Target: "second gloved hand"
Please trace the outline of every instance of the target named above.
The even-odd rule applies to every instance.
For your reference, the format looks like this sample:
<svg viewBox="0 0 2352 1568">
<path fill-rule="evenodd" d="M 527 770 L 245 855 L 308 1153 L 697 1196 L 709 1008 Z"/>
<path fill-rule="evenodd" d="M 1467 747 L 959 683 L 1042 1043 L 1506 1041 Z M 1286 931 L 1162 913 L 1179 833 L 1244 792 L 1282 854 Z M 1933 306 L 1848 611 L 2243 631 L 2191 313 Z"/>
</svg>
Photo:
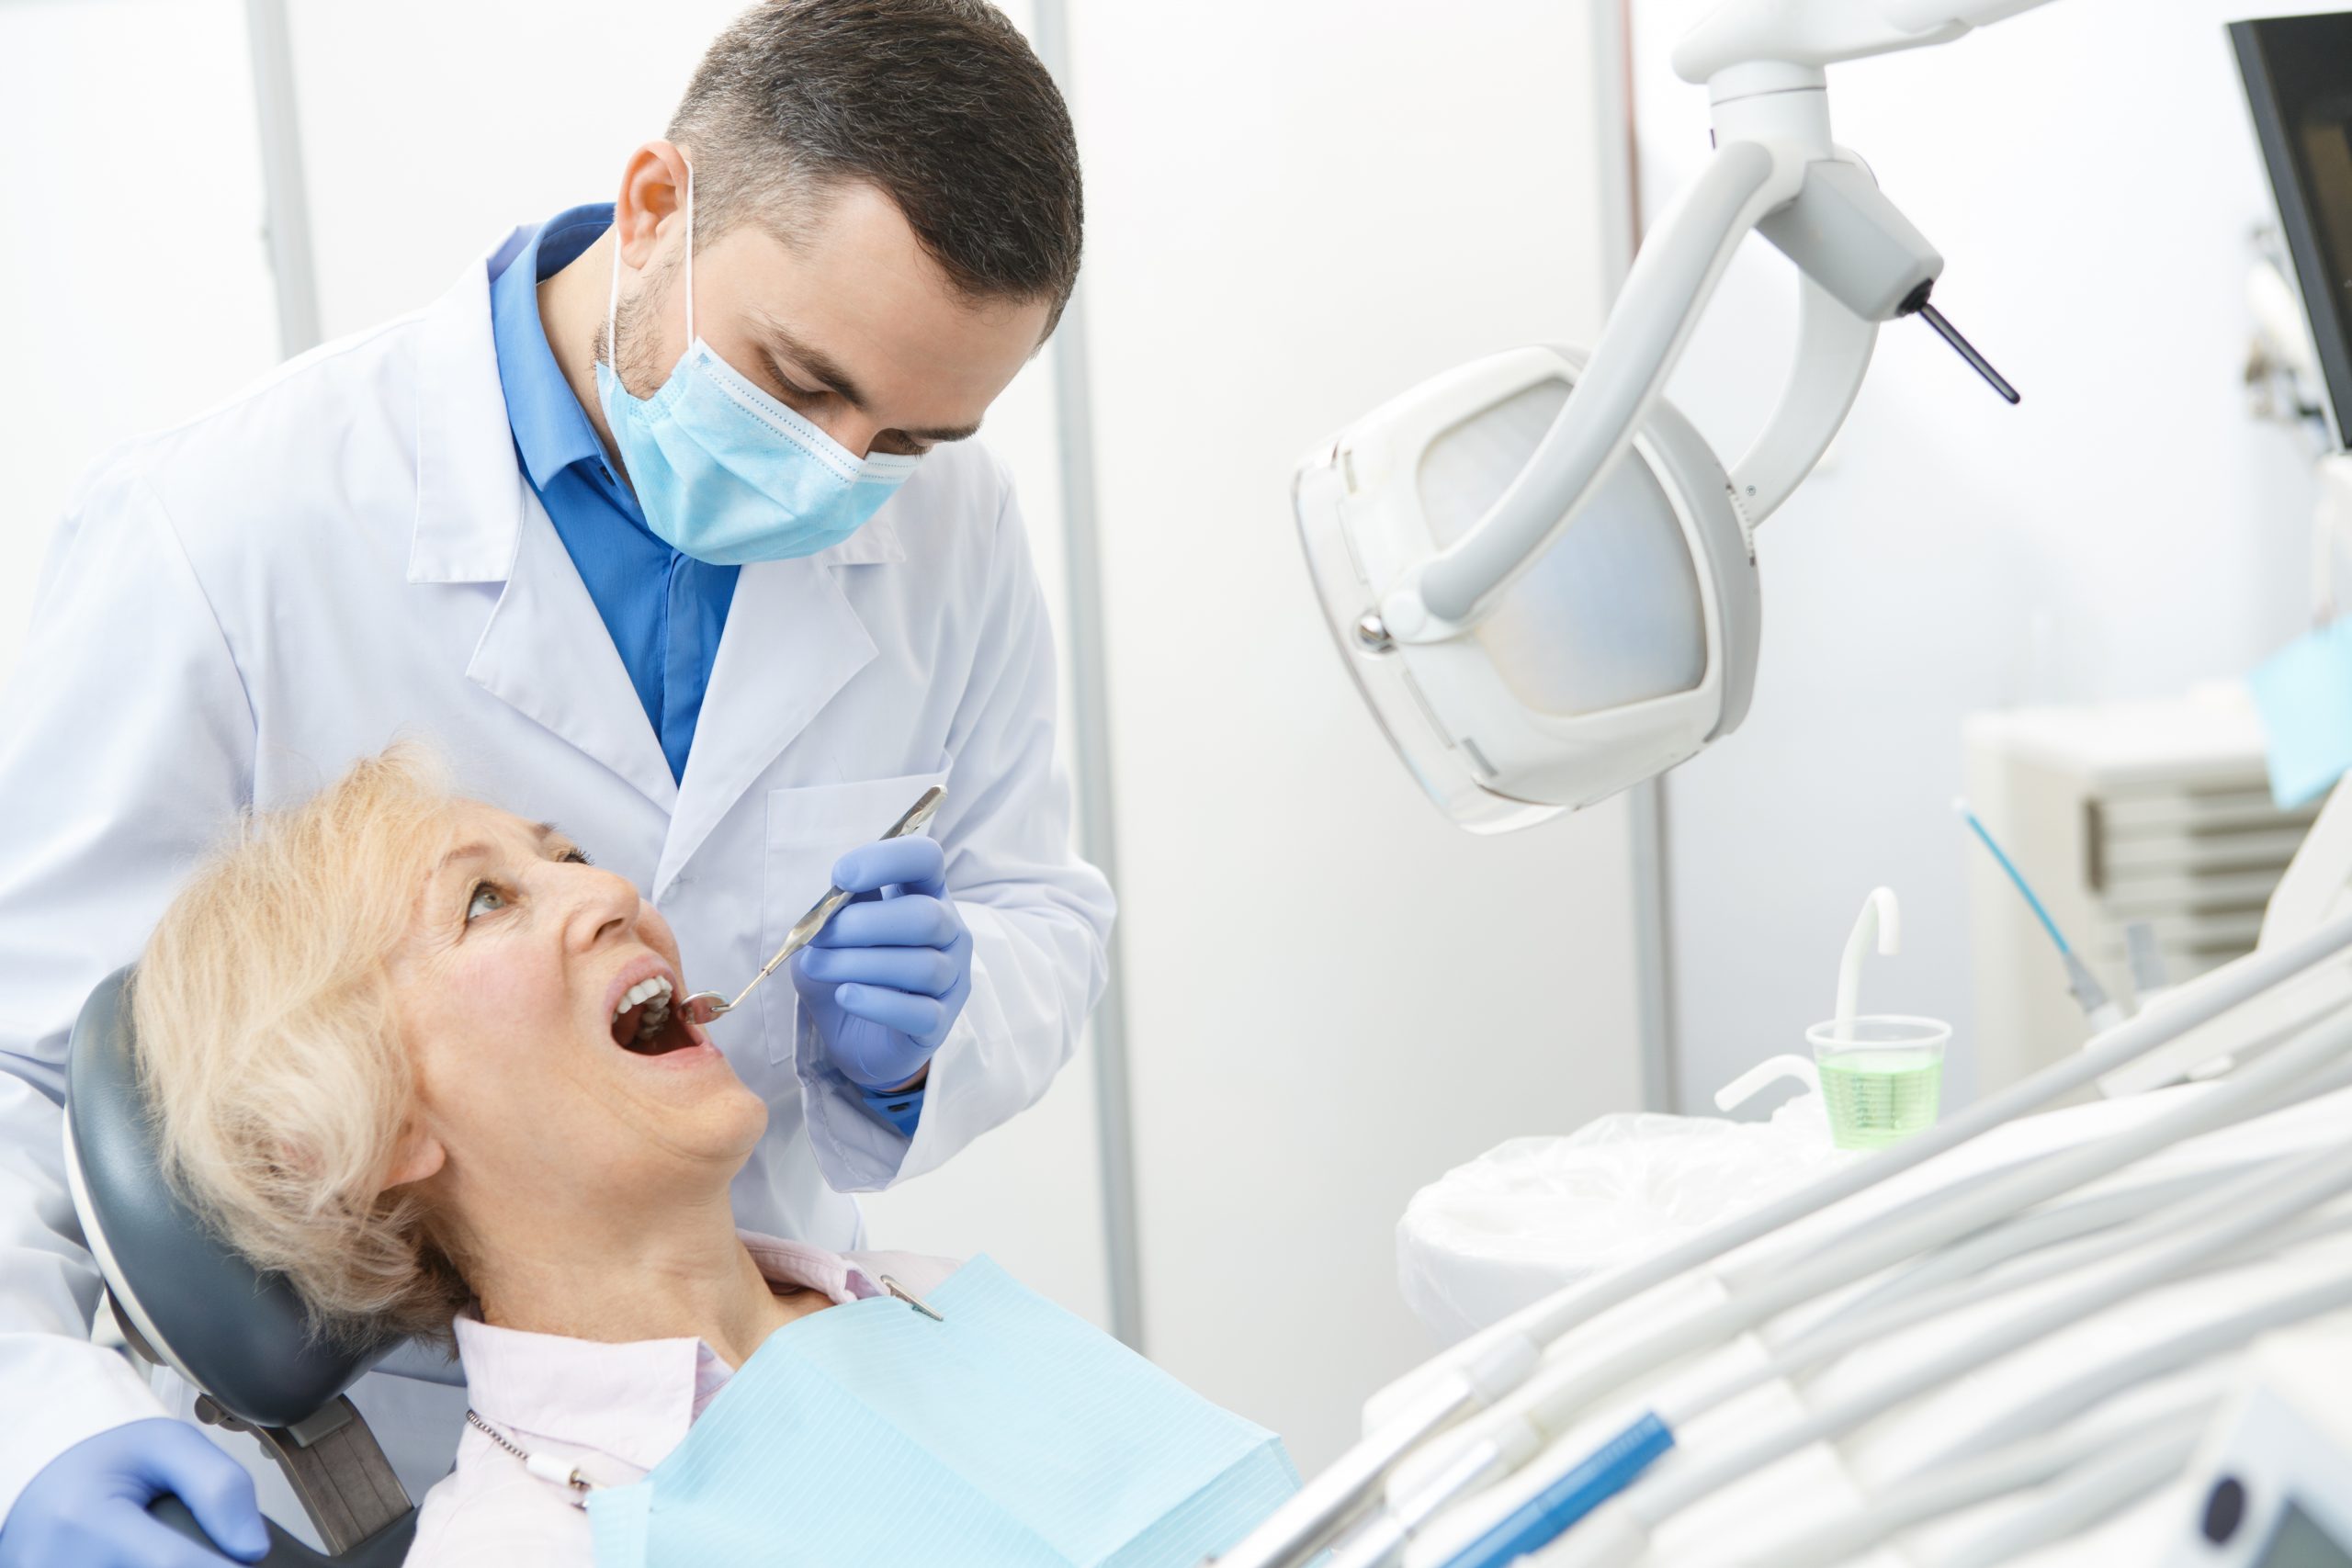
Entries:
<svg viewBox="0 0 2352 1568">
<path fill-rule="evenodd" d="M 864 1089 L 896 1089 L 921 1075 L 949 1032 L 968 997 L 973 943 L 944 887 L 943 850 L 933 839 L 910 837 L 870 843 L 844 855 L 833 867 L 833 884 L 860 897 L 840 909 L 792 964 L 793 982 L 829 1055 L 844 1077 Z"/>
<path fill-rule="evenodd" d="M 133 1421 L 98 1433 L 57 1456 L 27 1484 L 0 1525 L 0 1564 L 18 1568 L 222 1568 L 223 1557 L 179 1536 L 146 1511 L 164 1494 L 175 1495 L 221 1550 L 248 1563 L 267 1554 L 270 1545 L 248 1472 L 189 1425 L 161 1416 Z"/>
</svg>

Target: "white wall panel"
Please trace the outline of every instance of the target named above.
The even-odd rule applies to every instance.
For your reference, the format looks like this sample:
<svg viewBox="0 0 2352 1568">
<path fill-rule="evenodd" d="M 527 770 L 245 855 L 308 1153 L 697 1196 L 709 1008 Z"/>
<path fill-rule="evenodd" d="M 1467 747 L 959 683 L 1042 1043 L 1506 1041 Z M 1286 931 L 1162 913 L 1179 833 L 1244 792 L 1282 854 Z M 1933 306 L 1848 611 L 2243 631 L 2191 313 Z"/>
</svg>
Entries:
<svg viewBox="0 0 2352 1568">
<path fill-rule="evenodd" d="M 1287 510 L 1292 464 L 1316 440 L 1403 387 L 1467 357 L 1532 339 L 1590 337 L 1602 294 L 1589 19 L 1581 4 L 1496 0 L 1468 12 L 1392 0 L 1209 0 L 1179 9 L 1095 0 L 1076 8 L 1074 76 L 1089 174 L 1091 321 L 1148 1348 L 1176 1374 L 1286 1435 L 1303 1466 L 1327 1461 L 1350 1433 L 1361 1397 L 1430 1349 L 1395 1286 L 1392 1228 L 1413 1189 L 1510 1134 L 1560 1131 L 1638 1100 L 1626 818 L 1617 806 L 1501 840 L 1461 834 L 1424 802 L 1363 710 L 1319 623 Z"/>
<path fill-rule="evenodd" d="M 6 376 L 0 376 L 0 465 L 10 479 L 0 518 L 0 676 L 17 657 L 40 564 L 62 509 L 83 470 L 118 440 L 187 420 L 277 361 L 272 285 L 262 243 L 262 197 L 243 6 L 236 0 L 21 0 L 0 7 L 0 141 L 17 151 L 9 201 L 0 214 L 0 310 L 6 310 Z"/>
</svg>

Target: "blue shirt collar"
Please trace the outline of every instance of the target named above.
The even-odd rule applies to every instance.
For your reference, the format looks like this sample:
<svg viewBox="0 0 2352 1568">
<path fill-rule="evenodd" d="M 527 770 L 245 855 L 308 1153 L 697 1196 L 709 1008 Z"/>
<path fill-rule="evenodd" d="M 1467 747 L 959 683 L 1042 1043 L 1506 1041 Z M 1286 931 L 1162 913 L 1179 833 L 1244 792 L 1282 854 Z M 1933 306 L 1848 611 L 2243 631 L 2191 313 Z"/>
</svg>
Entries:
<svg viewBox="0 0 2352 1568">
<path fill-rule="evenodd" d="M 537 285 L 578 257 L 612 225 L 613 205 L 602 202 L 571 208 L 543 224 L 491 283 L 491 301 L 495 355 L 515 445 L 534 486 L 543 490 L 554 476 L 573 464 L 590 460 L 602 464 L 605 455 L 594 428 L 566 379 L 548 343 L 538 308 Z"/>
</svg>

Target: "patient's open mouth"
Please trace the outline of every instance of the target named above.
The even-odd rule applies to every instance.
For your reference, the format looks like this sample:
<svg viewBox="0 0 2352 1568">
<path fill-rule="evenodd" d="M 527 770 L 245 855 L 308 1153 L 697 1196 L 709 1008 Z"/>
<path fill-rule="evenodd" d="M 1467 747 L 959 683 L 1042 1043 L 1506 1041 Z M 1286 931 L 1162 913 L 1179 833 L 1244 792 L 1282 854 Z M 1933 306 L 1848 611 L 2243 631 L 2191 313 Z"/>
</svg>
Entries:
<svg viewBox="0 0 2352 1568">
<path fill-rule="evenodd" d="M 695 1043 L 681 1014 L 671 1007 L 675 988 L 667 977 L 656 976 L 638 983 L 623 994 L 612 1018 L 610 1028 L 615 1043 L 638 1055 L 660 1055 Z"/>
</svg>

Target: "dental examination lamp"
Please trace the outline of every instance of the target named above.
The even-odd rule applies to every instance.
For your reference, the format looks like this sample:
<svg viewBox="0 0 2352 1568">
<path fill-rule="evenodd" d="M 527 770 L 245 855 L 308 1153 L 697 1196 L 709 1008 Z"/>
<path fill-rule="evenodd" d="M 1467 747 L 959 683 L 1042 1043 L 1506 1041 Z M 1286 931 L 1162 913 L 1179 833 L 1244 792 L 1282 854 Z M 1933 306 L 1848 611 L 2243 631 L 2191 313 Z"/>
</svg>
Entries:
<svg viewBox="0 0 2352 1568">
<path fill-rule="evenodd" d="M 1839 428 L 1865 375 L 1880 323 L 1917 314 L 2012 404 L 2018 396 L 1928 302 L 1943 259 L 1883 194 L 1860 157 L 1831 141 L 1825 69 L 1829 63 L 1950 40 L 2043 0 L 1725 0 L 1682 39 L 1671 57 L 1678 74 L 1710 90 L 1716 152 L 1645 242 L 1590 356 L 1543 344 L 1514 349 L 1461 367 L 1389 401 L 1319 446 L 1296 474 L 1294 504 L 1317 591 L 1348 669 L 1408 769 L 1453 821 L 1476 832 L 1509 831 L 1592 804 L 1685 761 L 1742 723 L 1752 694 L 1761 620 L 1753 534 L 1808 473 Z M 1729 470 L 1661 389 L 1736 247 L 1752 229 L 1790 257 L 1801 271 L 1797 352 L 1777 410 L 1756 443 Z"/>
</svg>

